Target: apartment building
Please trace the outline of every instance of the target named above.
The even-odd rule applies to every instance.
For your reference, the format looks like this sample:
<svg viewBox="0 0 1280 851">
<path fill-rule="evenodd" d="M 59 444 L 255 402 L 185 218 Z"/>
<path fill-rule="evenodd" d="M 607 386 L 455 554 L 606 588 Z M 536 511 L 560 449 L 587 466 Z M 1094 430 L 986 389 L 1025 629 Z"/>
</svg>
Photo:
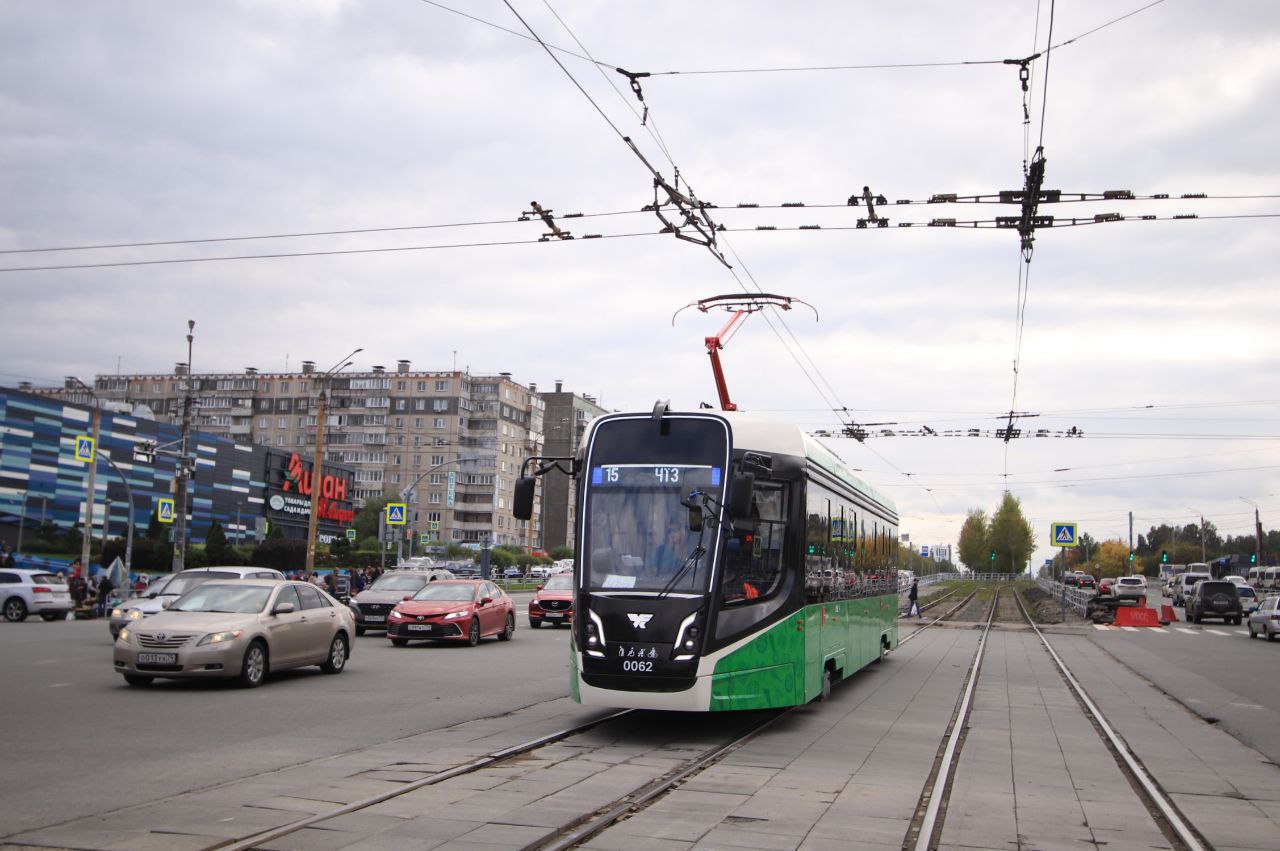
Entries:
<svg viewBox="0 0 1280 851">
<path fill-rule="evenodd" d="M 545 406 L 544 416 L 545 432 L 543 451 L 547 457 L 576 457 L 589 421 L 608 412 L 592 397 L 563 390 L 563 382 L 555 381 L 555 391 L 541 393 Z M 541 517 L 544 543 L 547 549 L 559 546 L 573 547 L 575 543 L 576 503 L 577 494 L 576 481 L 559 470 L 552 470 L 543 476 L 541 482 Z"/>
<path fill-rule="evenodd" d="M 490 543 L 542 547 L 539 512 L 531 521 L 517 521 L 511 513 L 513 487 L 524 459 L 541 450 L 544 404 L 535 387 L 513 381 L 511 374 L 473 375 L 466 371 L 414 372 L 409 360 L 400 360 L 393 372 L 379 365 L 364 372 L 341 372 L 327 379 L 324 441 L 325 459 L 355 469 L 352 496 L 357 508 L 370 498 L 403 496 L 411 503 L 408 533 L 416 543 L 425 535 L 434 543 Z M 180 423 L 187 379 L 191 380 L 194 399 L 193 428 L 244 444 L 277 447 L 313 457 L 315 449 L 320 375 L 311 361 L 303 361 L 299 372 L 266 373 L 250 367 L 239 373 L 187 375 L 186 364 L 177 364 L 172 375 L 98 375 L 94 389 L 99 398 L 131 403 L 140 412 L 148 408 L 160 422 Z M 65 388 L 35 391 L 73 401 L 86 392 L 69 383 Z"/>
</svg>

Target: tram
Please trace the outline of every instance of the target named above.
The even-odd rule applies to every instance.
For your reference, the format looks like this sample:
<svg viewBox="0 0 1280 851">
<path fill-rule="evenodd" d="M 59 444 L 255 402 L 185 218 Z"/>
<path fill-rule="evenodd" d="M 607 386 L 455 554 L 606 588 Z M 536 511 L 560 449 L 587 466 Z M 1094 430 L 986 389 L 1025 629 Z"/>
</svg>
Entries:
<svg viewBox="0 0 1280 851">
<path fill-rule="evenodd" d="M 578 458 L 531 458 L 516 488 L 516 516 L 530 516 L 537 474 L 568 473 L 577 479 L 574 622 L 572 626 L 570 691 L 574 700 L 587 705 L 692 711 L 744 710 L 798 705 L 828 694 L 833 683 L 880 659 L 897 646 L 898 578 L 893 564 L 898 520 L 894 504 L 855 476 L 832 452 L 797 427 L 734 412 L 672 412 L 661 402 L 652 413 L 609 414 L 592 422 Z"/>
</svg>

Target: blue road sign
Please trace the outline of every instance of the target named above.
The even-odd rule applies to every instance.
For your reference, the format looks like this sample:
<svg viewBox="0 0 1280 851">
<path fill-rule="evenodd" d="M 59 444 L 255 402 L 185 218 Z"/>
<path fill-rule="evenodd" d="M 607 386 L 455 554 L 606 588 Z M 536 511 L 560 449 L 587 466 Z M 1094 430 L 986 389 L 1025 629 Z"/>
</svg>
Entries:
<svg viewBox="0 0 1280 851">
<path fill-rule="evenodd" d="M 930 545 L 921 545 L 920 552 L 921 557 L 929 557 L 930 553 Z"/>
<path fill-rule="evenodd" d="M 84 463 L 93 463 L 95 456 L 95 442 L 93 437 L 86 435 L 76 435 L 74 451 L 76 461 Z"/>
<path fill-rule="evenodd" d="M 356 529 L 350 528 L 345 531 L 346 538 L 350 541 L 355 542 L 358 537 L 358 533 Z"/>
<path fill-rule="evenodd" d="M 155 508 L 158 520 L 163 523 L 170 523 L 174 522 L 175 512 L 175 504 L 173 498 L 161 497 L 156 499 Z"/>
<path fill-rule="evenodd" d="M 407 510 L 407 505 L 403 503 L 388 503 L 386 506 L 386 524 L 402 526 L 406 524 Z"/>
<path fill-rule="evenodd" d="M 1077 547 L 1077 523 L 1058 523 L 1056 522 L 1051 525 L 1051 545 L 1059 547 Z"/>
</svg>

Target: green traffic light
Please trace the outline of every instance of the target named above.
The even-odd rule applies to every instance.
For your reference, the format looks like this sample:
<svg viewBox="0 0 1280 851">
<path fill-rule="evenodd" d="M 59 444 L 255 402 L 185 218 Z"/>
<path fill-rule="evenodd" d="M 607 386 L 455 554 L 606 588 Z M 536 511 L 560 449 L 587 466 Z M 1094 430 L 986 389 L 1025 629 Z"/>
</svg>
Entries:
<svg viewBox="0 0 1280 851">
<path fill-rule="evenodd" d="M 1250 554 L 1250 565 L 1257 565 L 1257 554 Z"/>
<path fill-rule="evenodd" d="M 1162 551 L 1161 556 L 1161 563 L 1168 563 L 1168 555 L 1167 551 Z"/>
<path fill-rule="evenodd" d="M 1130 551 L 1128 558 L 1129 561 L 1132 562 L 1134 561 L 1134 554 Z"/>
</svg>

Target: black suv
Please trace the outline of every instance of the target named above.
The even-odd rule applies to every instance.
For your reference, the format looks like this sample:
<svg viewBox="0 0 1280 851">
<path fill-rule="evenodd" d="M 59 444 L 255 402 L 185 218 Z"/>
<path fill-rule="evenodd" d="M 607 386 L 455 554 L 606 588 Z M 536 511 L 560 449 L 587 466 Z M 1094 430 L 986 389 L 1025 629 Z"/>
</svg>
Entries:
<svg viewBox="0 0 1280 851">
<path fill-rule="evenodd" d="M 1225 581 L 1203 580 L 1195 585 L 1194 591 L 1186 600 L 1186 621 L 1201 623 L 1205 617 L 1219 618 L 1234 625 L 1240 625 L 1243 617 L 1242 607 L 1236 587 L 1233 583 Z"/>
</svg>

